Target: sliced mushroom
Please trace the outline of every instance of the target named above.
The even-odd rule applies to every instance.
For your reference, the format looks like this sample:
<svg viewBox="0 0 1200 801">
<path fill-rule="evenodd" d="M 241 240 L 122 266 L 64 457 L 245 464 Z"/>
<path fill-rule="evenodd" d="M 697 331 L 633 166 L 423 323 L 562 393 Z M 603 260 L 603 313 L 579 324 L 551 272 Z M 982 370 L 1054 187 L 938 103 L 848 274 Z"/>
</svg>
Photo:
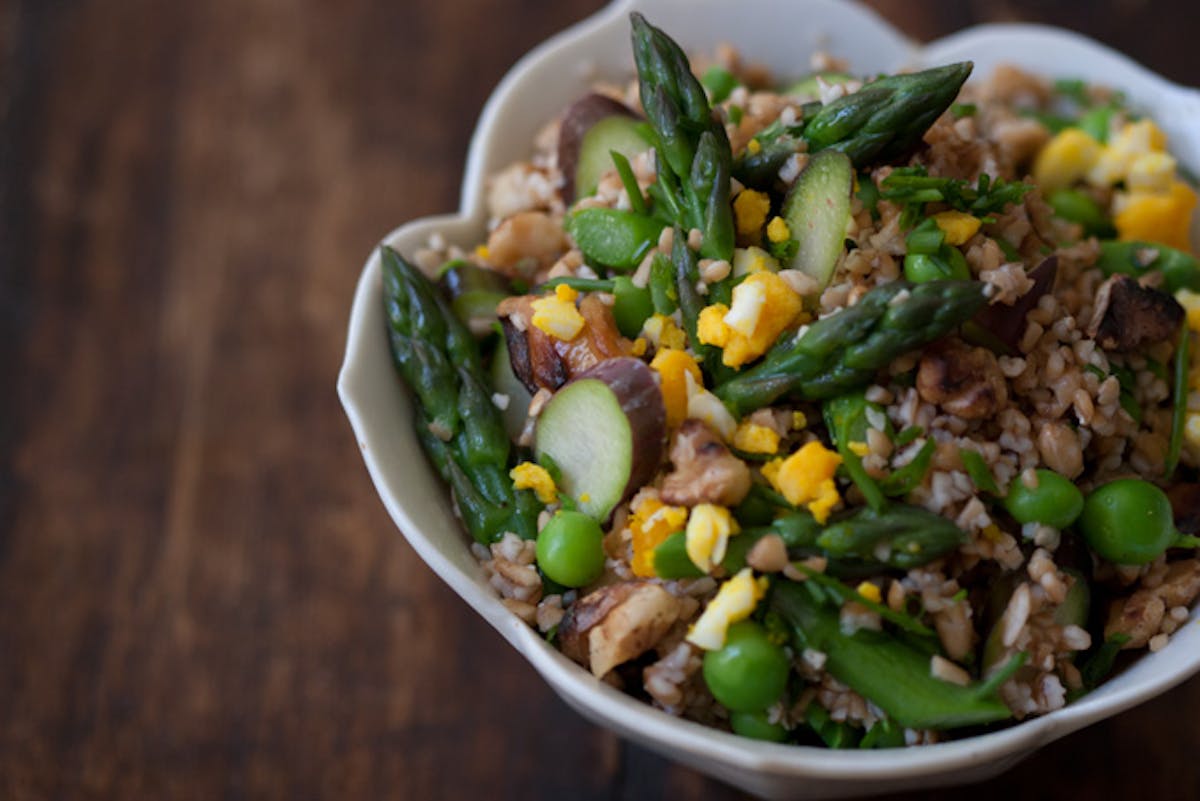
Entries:
<svg viewBox="0 0 1200 801">
<path fill-rule="evenodd" d="M 1008 401 L 1006 383 L 995 355 L 985 348 L 969 346 L 957 340 L 948 339 L 929 347 L 921 358 L 916 381 L 917 390 L 923 400 L 940 406 L 948 413 L 964 419 L 982 419 L 992 416 L 1005 406 Z"/>
<path fill-rule="evenodd" d="M 703 503 L 733 506 L 741 502 L 749 491 L 751 484 L 750 471 L 744 462 L 732 454 L 716 432 L 699 419 L 688 419 L 683 422 L 673 439 L 669 455 L 675 469 L 665 477 L 661 485 L 660 496 L 666 504 L 692 506 Z"/>
<path fill-rule="evenodd" d="M 1045 259 L 1027 275 L 1033 280 L 1033 286 L 1010 305 L 992 302 L 982 308 L 973 318 L 974 332 L 988 339 L 993 339 L 1004 345 L 1009 352 L 1016 352 L 1026 329 L 1028 313 L 1036 308 L 1041 297 L 1047 293 L 1053 291 L 1058 269 L 1058 258 L 1052 255 Z"/>
<path fill-rule="evenodd" d="M 1116 274 L 1105 281 L 1097 292 L 1093 314 L 1086 332 L 1105 350 L 1124 352 L 1134 351 L 1146 345 L 1163 341 L 1176 336 L 1185 314 L 1181 305 L 1170 295 L 1155 289 L 1143 286 L 1129 276 Z"/>
<path fill-rule="evenodd" d="M 597 590 L 579 600 L 566 612 L 558 629 L 560 648 L 565 655 L 588 668 L 596 677 L 602 677 L 615 667 L 639 656 L 655 646 L 667 633 L 680 616 L 682 602 L 658 584 L 636 581 L 610 585 Z"/>
<path fill-rule="evenodd" d="M 505 298 L 496 308 L 504 331 L 513 372 L 532 394 L 543 388 L 553 391 L 575 376 L 604 360 L 625 355 L 627 348 L 618 331 L 610 309 L 595 295 L 587 294 L 580 300 L 579 309 L 585 323 L 581 333 L 569 342 L 556 339 L 532 324 L 534 295 Z"/>
</svg>

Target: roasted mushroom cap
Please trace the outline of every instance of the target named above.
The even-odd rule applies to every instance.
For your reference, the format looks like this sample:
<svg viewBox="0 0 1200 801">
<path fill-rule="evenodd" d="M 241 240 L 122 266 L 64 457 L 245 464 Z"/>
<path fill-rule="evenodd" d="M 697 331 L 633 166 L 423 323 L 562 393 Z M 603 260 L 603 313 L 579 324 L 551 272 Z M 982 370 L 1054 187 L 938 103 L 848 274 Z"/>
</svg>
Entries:
<svg viewBox="0 0 1200 801">
<path fill-rule="evenodd" d="M 538 296 L 528 295 L 505 298 L 496 308 L 505 336 L 513 372 L 532 394 L 543 388 L 554 391 L 572 378 L 605 360 L 626 355 L 626 346 L 618 331 L 610 309 L 596 295 L 586 294 L 579 301 L 579 310 L 585 321 L 582 331 L 571 342 L 556 339 L 532 324 L 533 302 Z"/>
<path fill-rule="evenodd" d="M 1105 350 L 1120 352 L 1132 352 L 1144 346 L 1171 339 L 1178 331 L 1185 314 L 1181 305 L 1170 295 L 1155 289 L 1143 286 L 1129 276 L 1118 274 L 1112 276 L 1103 283 L 1097 292 L 1094 310 L 1086 332 Z"/>
</svg>

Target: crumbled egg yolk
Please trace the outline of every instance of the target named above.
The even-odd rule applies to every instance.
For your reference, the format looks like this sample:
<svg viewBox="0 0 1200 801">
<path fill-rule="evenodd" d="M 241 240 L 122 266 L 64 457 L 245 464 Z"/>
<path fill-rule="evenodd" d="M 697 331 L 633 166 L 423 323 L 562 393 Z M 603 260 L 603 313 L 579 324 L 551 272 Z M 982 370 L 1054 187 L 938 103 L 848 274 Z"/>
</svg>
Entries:
<svg viewBox="0 0 1200 801">
<path fill-rule="evenodd" d="M 747 453 L 772 454 L 777 452 L 780 440 L 780 435 L 770 427 L 743 420 L 734 433 L 733 442 L 734 447 Z"/>
<path fill-rule="evenodd" d="M 1169 174 L 1174 174 L 1174 159 L 1165 154 L 1166 136 L 1151 120 L 1146 119 L 1124 125 L 1111 139 L 1107 146 L 1103 146 L 1088 174 L 1089 183 L 1100 186 L 1111 185 L 1125 179 L 1134 171 L 1138 161 L 1144 154 L 1159 153 L 1172 161 Z"/>
<path fill-rule="evenodd" d="M 1086 177 L 1100 159 L 1104 146 L 1080 128 L 1065 128 L 1055 136 L 1041 149 L 1034 163 L 1033 174 L 1036 182 L 1046 194 L 1056 190 L 1066 188 Z"/>
<path fill-rule="evenodd" d="M 1197 193 L 1182 181 L 1174 180 L 1166 193 L 1136 191 L 1116 197 L 1113 205 L 1117 210 L 1113 221 L 1121 240 L 1146 240 L 1160 243 L 1190 253 L 1190 233 L 1192 213 L 1197 204 Z"/>
<path fill-rule="evenodd" d="M 705 573 L 710 573 L 714 565 L 723 560 L 729 538 L 740 530 L 727 508 L 707 503 L 695 506 L 687 520 L 686 533 L 686 553 L 694 565 Z"/>
<path fill-rule="evenodd" d="M 1173 157 L 1163 152 L 1142 153 L 1134 159 L 1126 175 L 1127 189 L 1131 192 L 1169 192 L 1174 179 L 1177 163 Z"/>
<path fill-rule="evenodd" d="M 933 216 L 935 223 L 944 234 L 946 244 L 953 246 L 961 246 L 971 239 L 981 226 L 981 220 L 973 215 L 958 211 L 951 210 L 938 213 Z"/>
<path fill-rule="evenodd" d="M 728 627 L 749 617 L 768 589 L 767 577 L 755 578 L 750 568 L 744 568 L 722 584 L 717 593 L 691 628 L 685 639 L 703 650 L 718 650 L 724 646 Z"/>
<path fill-rule="evenodd" d="M 665 348 L 658 350 L 649 367 L 659 373 L 660 386 L 666 411 L 666 420 L 668 427 L 677 427 L 686 419 L 689 399 L 687 382 L 684 374 L 690 375 L 695 383 L 702 385 L 702 375 L 694 358 L 687 352 L 683 350 Z"/>
<path fill-rule="evenodd" d="M 1112 206 L 1118 237 L 1125 241 L 1148 240 L 1190 252 L 1190 230 L 1192 214 L 1197 204 L 1197 193 L 1177 177 L 1177 161 L 1166 152 L 1167 136 L 1153 121 L 1147 119 L 1125 124 L 1112 137 L 1108 145 L 1103 145 L 1079 128 L 1068 128 L 1059 133 L 1040 152 L 1034 164 L 1034 177 L 1045 193 L 1049 193 L 1082 181 L 1098 187 L 1110 187 L 1123 182 L 1125 189 L 1114 194 Z"/>
<path fill-rule="evenodd" d="M 833 479 L 835 471 L 843 460 L 839 454 L 826 448 L 817 440 L 813 440 L 785 459 L 775 459 L 762 466 L 762 475 L 794 506 L 806 505 L 818 523 L 825 523 L 832 510 L 841 500 Z"/>
<path fill-rule="evenodd" d="M 779 262 L 765 250 L 756 246 L 735 249 L 732 264 L 732 272 L 735 277 L 764 271 L 777 272 L 780 268 Z"/>
<path fill-rule="evenodd" d="M 701 342 L 723 348 L 722 362 L 727 366 L 738 367 L 761 356 L 788 326 L 806 319 L 801 298 L 785 280 L 772 272 L 765 271 L 752 274 L 734 288 L 731 307 L 716 303 L 702 310 L 698 320 L 697 333 Z"/>
<path fill-rule="evenodd" d="M 725 441 L 730 441 L 735 433 L 737 424 L 725 405 L 711 392 L 703 388 L 702 382 L 695 379 L 690 372 L 685 372 L 684 379 L 686 384 L 688 401 L 686 418 L 701 420 L 718 432 Z"/>
<path fill-rule="evenodd" d="M 751 139 L 746 146 L 746 150 L 749 154 L 754 155 L 758 154 L 762 148 L 761 143 L 756 139 Z"/>
<path fill-rule="evenodd" d="M 1175 298 L 1185 310 L 1189 327 L 1192 331 L 1200 332 L 1200 294 L 1185 288 L 1175 292 Z"/>
<path fill-rule="evenodd" d="M 643 578 L 651 578 L 655 576 L 654 563 L 654 550 L 672 534 L 683 529 L 688 518 L 688 510 L 684 507 L 665 505 L 658 498 L 648 497 L 639 502 L 633 510 L 629 524 L 632 537 L 633 556 L 631 562 L 631 569 L 636 576 Z"/>
<path fill-rule="evenodd" d="M 733 304 L 723 318 L 723 322 L 737 333 L 747 337 L 752 336 L 767 302 L 767 286 L 763 280 L 746 280 L 734 289 Z"/>
<path fill-rule="evenodd" d="M 862 581 L 856 588 L 856 592 L 862 597 L 872 602 L 877 604 L 882 602 L 882 596 L 880 588 L 874 583 L 867 581 Z"/>
<path fill-rule="evenodd" d="M 481 244 L 476 246 L 474 253 L 479 260 L 486 262 L 490 257 L 490 251 L 486 244 Z"/>
<path fill-rule="evenodd" d="M 639 357 L 645 354 L 648 346 L 648 343 L 646 339 L 642 337 L 637 337 L 632 343 L 630 349 L 630 353 L 632 356 Z"/>
<path fill-rule="evenodd" d="M 754 241 L 758 239 L 770 209 L 770 199 L 766 193 L 749 189 L 741 191 L 733 200 L 733 211 L 737 234 L 740 239 Z"/>
<path fill-rule="evenodd" d="M 774 243 L 779 243 L 784 242 L 791 238 L 791 232 L 786 222 L 781 217 L 777 216 L 772 219 L 768 225 L 767 230 L 768 239 Z"/>
<path fill-rule="evenodd" d="M 847 443 L 847 447 L 851 452 L 860 457 L 868 456 L 870 449 L 866 442 L 854 441 Z"/>
<path fill-rule="evenodd" d="M 673 318 L 669 316 L 658 314 L 654 314 L 643 323 L 642 335 L 658 349 L 674 349 L 681 350 L 686 347 L 686 335 Z"/>
<path fill-rule="evenodd" d="M 509 475 L 515 490 L 532 489 L 541 503 L 548 505 L 557 502 L 557 490 L 554 480 L 545 468 L 537 464 L 529 462 L 522 462 L 510 470 Z"/>
<path fill-rule="evenodd" d="M 793 430 L 802 430 L 807 427 L 808 422 L 806 415 L 801 411 L 793 411 L 792 416 L 792 426 Z"/>
<path fill-rule="evenodd" d="M 555 293 L 532 301 L 534 313 L 531 319 L 533 325 L 553 337 L 563 341 L 571 341 L 583 330 L 585 320 L 574 304 L 579 292 L 567 286 L 559 284 L 555 289 Z"/>
</svg>

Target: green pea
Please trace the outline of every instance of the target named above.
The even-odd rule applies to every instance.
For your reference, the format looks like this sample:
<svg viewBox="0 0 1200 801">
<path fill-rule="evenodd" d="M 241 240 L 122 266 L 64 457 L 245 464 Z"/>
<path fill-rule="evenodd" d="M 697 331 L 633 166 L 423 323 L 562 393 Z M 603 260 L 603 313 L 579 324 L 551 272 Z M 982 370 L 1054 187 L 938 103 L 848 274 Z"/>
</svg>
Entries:
<svg viewBox="0 0 1200 801">
<path fill-rule="evenodd" d="M 908 253 L 904 261 L 904 274 L 906 279 L 914 283 L 922 283 L 937 280 L 966 280 L 971 277 L 965 258 L 957 248 L 945 246 L 936 254 Z"/>
<path fill-rule="evenodd" d="M 1118 479 L 1098 488 L 1087 496 L 1079 522 L 1079 528 L 1091 549 L 1102 558 L 1117 564 L 1137 565 L 1149 563 L 1165 552 L 1177 536 L 1170 501 L 1159 487 L 1141 479 Z"/>
<path fill-rule="evenodd" d="M 603 572 L 605 557 L 602 543 L 603 533 L 599 524 L 589 516 L 580 512 L 559 510 L 546 524 L 537 537 L 536 552 L 539 567 L 547 577 L 561 585 L 574 588 L 584 586 L 598 579 Z"/>
<path fill-rule="evenodd" d="M 1020 523 L 1039 523 L 1061 529 L 1071 525 L 1084 509 L 1084 498 L 1082 493 L 1070 480 L 1055 472 L 1047 469 L 1038 469 L 1036 473 L 1038 481 L 1037 488 L 1029 489 L 1019 477 L 1011 483 L 1005 501 L 1006 510 Z"/>
<path fill-rule="evenodd" d="M 703 662 L 703 674 L 707 685 L 716 700 L 732 712 L 761 712 L 778 700 L 786 687 L 790 666 L 783 649 L 771 642 L 763 628 L 753 621 L 741 621 L 729 627 L 724 648 L 706 653 Z"/>
<path fill-rule="evenodd" d="M 782 724 L 769 722 L 765 712 L 735 712 L 731 713 L 729 718 L 732 729 L 736 734 L 748 738 L 772 742 L 783 742 L 787 736 L 787 729 Z"/>
</svg>

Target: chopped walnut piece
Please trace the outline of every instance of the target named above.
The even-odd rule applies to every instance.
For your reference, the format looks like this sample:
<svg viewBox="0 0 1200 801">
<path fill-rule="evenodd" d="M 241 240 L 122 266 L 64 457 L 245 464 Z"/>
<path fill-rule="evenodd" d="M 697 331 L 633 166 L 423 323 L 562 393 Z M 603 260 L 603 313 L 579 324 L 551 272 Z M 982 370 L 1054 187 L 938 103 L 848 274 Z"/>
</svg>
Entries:
<svg viewBox="0 0 1200 801">
<path fill-rule="evenodd" d="M 944 340 L 926 350 L 920 361 L 916 383 L 919 395 L 926 402 L 939 405 L 948 413 L 964 419 L 983 419 L 995 414 L 1006 405 L 1008 399 L 1005 379 L 994 354 L 985 348 L 969 346 L 957 340 Z"/>
<path fill-rule="evenodd" d="M 623 582 L 598 589 L 573 604 L 563 617 L 558 631 L 561 650 L 570 658 L 589 668 L 595 676 L 602 677 L 615 667 L 637 657 L 657 644 L 669 631 L 680 615 L 680 601 L 661 586 L 650 582 Z"/>
<path fill-rule="evenodd" d="M 1168 610 L 1179 606 L 1188 607 L 1200 594 L 1200 558 L 1194 558 L 1170 564 L 1161 584 L 1151 588 L 1145 587 L 1136 591 L 1127 598 L 1119 599 L 1112 604 L 1104 635 L 1107 639 L 1115 634 L 1125 634 L 1130 638 L 1121 648 L 1128 649 L 1145 647 L 1159 631 Z"/>
<path fill-rule="evenodd" d="M 744 462 L 732 454 L 716 432 L 701 420 L 687 419 L 680 427 L 673 439 L 669 456 L 675 469 L 663 479 L 660 495 L 665 504 L 692 506 L 703 503 L 732 506 L 741 502 L 749 491 L 751 483 L 750 471 Z"/>
</svg>

